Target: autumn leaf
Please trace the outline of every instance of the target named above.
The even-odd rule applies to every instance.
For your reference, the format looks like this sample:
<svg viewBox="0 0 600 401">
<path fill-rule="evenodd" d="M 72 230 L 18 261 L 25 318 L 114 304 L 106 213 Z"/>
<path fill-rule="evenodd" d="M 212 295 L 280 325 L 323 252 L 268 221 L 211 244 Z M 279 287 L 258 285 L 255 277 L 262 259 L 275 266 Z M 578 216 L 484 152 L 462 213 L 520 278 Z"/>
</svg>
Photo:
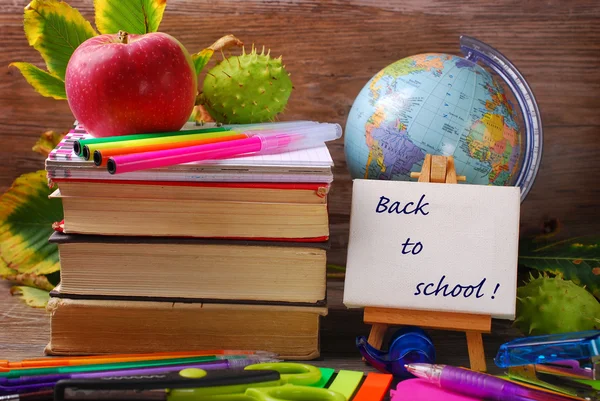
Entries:
<svg viewBox="0 0 600 401">
<path fill-rule="evenodd" d="M 54 131 L 45 131 L 40 137 L 35 144 L 32 149 L 35 152 L 40 154 L 45 157 L 48 157 L 49 154 L 58 144 L 68 132 L 68 131 L 58 133 Z"/>
<path fill-rule="evenodd" d="M 47 242 L 53 231 L 52 224 L 63 219 L 62 205 L 59 199 L 48 199 L 51 191 L 47 183 L 46 172 L 42 170 L 36 172 L 24 174 L 15 180 L 11 187 L 0 197 L 0 257 L 6 268 L 13 270 L 18 274 L 48 275 L 60 269 L 57 245 Z"/>
<path fill-rule="evenodd" d="M 112 34 L 117 33 L 121 30 L 125 31 L 131 34 L 142 34 L 158 31 L 166 5 L 166 0 L 94 0 L 95 16 L 95 25 L 102 34 Z"/>
<path fill-rule="evenodd" d="M 47 291 L 36 288 L 24 286 L 13 286 L 10 291 L 12 295 L 20 296 L 23 301 L 28 305 L 32 307 L 41 308 L 45 308 L 49 299 L 49 292 Z"/>
<path fill-rule="evenodd" d="M 569 239 L 548 244 L 537 244 L 533 241 L 522 240 L 520 245 L 519 258 L 519 263 L 527 267 L 559 276 L 585 288 L 598 298 L 600 298 L 600 236 L 588 236 Z"/>
<path fill-rule="evenodd" d="M 29 44 L 39 52 L 46 63 L 49 72 L 64 82 L 67 64 L 75 49 L 83 42 L 97 34 L 88 21 L 74 8 L 64 1 L 52 0 L 34 0 L 25 7 L 24 14 L 24 28 Z"/>
<path fill-rule="evenodd" d="M 196 74 L 199 75 L 200 73 L 213 56 L 214 52 L 219 51 L 225 50 L 234 47 L 240 47 L 244 44 L 237 38 L 233 35 L 227 35 L 222 37 L 215 42 L 207 48 L 199 52 L 192 55 L 192 59 L 194 63 Z"/>
<path fill-rule="evenodd" d="M 64 100 L 67 98 L 66 93 L 65 84 L 63 80 L 29 63 L 21 62 L 16 62 L 9 64 L 9 67 L 16 67 L 21 73 L 28 83 L 39 93 L 43 96 L 53 98 L 59 100 Z"/>
</svg>

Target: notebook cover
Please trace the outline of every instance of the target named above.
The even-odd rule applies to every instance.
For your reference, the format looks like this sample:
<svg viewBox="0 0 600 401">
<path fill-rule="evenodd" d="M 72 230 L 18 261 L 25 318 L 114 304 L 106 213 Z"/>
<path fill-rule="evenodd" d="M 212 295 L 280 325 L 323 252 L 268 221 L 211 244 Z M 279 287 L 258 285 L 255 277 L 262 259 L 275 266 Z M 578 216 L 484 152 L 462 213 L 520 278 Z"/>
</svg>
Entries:
<svg viewBox="0 0 600 401">
<path fill-rule="evenodd" d="M 108 244 L 112 243 L 131 244 L 171 244 L 194 245 L 214 245 L 259 246 L 297 247 L 306 248 L 315 248 L 327 250 L 330 249 L 330 241 L 328 238 L 321 242 L 312 242 L 316 239 L 310 239 L 306 241 L 290 239 L 279 240 L 241 239 L 227 239 L 191 237 L 167 237 L 149 236 L 145 237 L 139 236 L 118 236 L 98 235 L 68 234 L 58 231 L 54 231 L 49 239 L 50 243 L 64 244 L 65 243 L 104 243 Z"/>
</svg>

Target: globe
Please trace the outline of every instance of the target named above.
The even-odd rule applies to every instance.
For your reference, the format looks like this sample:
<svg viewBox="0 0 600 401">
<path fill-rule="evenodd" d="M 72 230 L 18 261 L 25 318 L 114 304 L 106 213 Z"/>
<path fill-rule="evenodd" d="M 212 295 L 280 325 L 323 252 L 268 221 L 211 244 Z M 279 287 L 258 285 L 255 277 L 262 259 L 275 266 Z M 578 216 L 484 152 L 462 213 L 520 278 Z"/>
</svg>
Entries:
<svg viewBox="0 0 600 401">
<path fill-rule="evenodd" d="M 425 154 L 453 156 L 457 174 L 466 176 L 467 183 L 498 186 L 514 185 L 522 165 L 523 155 L 523 127 L 518 124 L 518 115 L 499 84 L 489 72 L 474 62 L 467 59 L 448 54 L 426 53 L 402 59 L 384 68 L 369 80 L 357 96 L 350 111 L 345 128 L 345 155 L 352 178 L 391 180 L 409 180 L 411 171 L 420 171 Z"/>
</svg>

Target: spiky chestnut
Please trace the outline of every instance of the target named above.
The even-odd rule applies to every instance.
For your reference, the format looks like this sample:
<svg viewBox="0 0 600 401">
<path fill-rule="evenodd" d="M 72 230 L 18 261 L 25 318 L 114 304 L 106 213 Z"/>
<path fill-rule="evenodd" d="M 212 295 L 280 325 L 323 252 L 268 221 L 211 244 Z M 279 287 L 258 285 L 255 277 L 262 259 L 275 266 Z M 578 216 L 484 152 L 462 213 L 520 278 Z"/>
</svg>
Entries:
<svg viewBox="0 0 600 401">
<path fill-rule="evenodd" d="M 523 333 L 527 335 L 539 335 L 552 334 L 600 329 L 600 302 L 590 293 L 585 289 L 568 280 L 557 277 L 540 276 L 536 278 L 530 277 L 530 281 L 525 285 L 517 289 L 517 302 L 515 326 Z"/>
<path fill-rule="evenodd" d="M 278 114 L 284 111 L 293 88 L 289 74 L 282 63 L 282 57 L 270 58 L 270 50 L 265 54 L 264 46 L 260 54 L 253 46 L 251 53 L 247 53 L 242 49 L 242 55 L 226 58 L 208 72 L 204 80 L 202 98 L 201 102 L 215 121 L 228 124 L 243 124 L 273 121 Z"/>
</svg>

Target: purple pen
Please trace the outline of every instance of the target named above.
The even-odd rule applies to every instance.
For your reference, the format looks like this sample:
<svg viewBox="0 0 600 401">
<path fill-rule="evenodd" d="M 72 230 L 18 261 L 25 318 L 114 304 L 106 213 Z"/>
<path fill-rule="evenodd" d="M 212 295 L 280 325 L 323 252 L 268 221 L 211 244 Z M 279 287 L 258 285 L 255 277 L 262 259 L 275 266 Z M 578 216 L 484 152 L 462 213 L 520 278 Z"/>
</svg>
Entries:
<svg viewBox="0 0 600 401">
<path fill-rule="evenodd" d="M 412 374 L 417 377 L 425 379 L 434 384 L 446 390 L 476 398 L 482 398 L 493 401 L 566 401 L 572 398 L 555 394 L 526 387 L 488 374 L 477 372 L 462 368 L 443 365 L 435 365 L 419 363 L 405 365 L 405 368 Z"/>
<path fill-rule="evenodd" d="M 19 378 L 0 378 L 0 395 L 13 394 L 20 394 L 38 391 L 51 388 L 60 380 L 71 379 L 92 379 L 105 377 L 122 376 L 130 376 L 156 374 L 162 374 L 189 368 L 196 368 L 206 370 L 235 369 L 241 369 L 249 365 L 266 362 L 275 362 L 279 360 L 258 355 L 249 355 L 245 358 L 239 359 L 227 359 L 211 361 L 199 363 L 161 366 L 153 367 L 102 371 L 79 373 L 32 376 L 26 376 Z"/>
</svg>

